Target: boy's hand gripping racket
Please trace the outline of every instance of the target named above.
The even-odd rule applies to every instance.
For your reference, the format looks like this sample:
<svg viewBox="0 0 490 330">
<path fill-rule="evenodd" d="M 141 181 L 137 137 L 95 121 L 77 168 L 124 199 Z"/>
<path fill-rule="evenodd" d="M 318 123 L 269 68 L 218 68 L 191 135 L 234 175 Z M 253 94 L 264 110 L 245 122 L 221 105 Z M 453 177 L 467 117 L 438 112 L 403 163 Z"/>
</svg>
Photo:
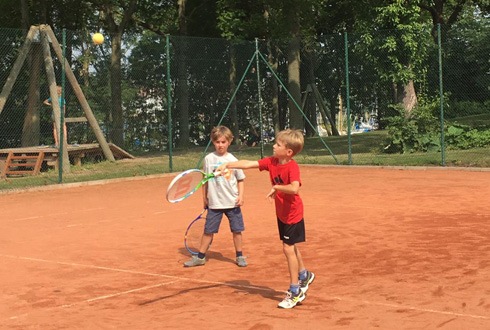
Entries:
<svg viewBox="0 0 490 330">
<path fill-rule="evenodd" d="M 213 173 L 206 173 L 200 170 L 196 169 L 191 169 L 181 173 L 174 178 L 170 184 L 167 189 L 166 197 L 169 202 L 174 203 L 180 202 L 190 196 L 205 184 L 206 182 L 215 177 L 221 175 L 228 179 L 232 171 L 226 170 L 223 172 L 217 171 Z"/>
</svg>

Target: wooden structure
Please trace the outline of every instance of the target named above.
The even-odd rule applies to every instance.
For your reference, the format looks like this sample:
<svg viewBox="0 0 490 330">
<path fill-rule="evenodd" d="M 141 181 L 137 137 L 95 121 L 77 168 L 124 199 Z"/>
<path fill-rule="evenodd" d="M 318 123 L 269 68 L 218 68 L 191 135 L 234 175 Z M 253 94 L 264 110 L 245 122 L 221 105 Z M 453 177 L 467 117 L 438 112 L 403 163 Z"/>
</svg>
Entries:
<svg viewBox="0 0 490 330">
<path fill-rule="evenodd" d="M 28 147 L 0 149 L 0 167 L 1 177 L 21 175 L 30 175 L 39 174 L 42 167 L 57 167 L 59 159 L 59 152 L 58 148 L 47 146 L 40 146 L 36 147 Z M 67 145 L 67 152 L 69 156 L 69 160 L 75 165 L 81 165 L 83 159 L 96 161 L 104 158 L 104 154 L 99 144 L 93 143 L 94 144 Z M 114 144 L 110 143 L 108 145 L 115 159 L 134 159 L 134 156 L 128 153 Z"/>
<path fill-rule="evenodd" d="M 61 117 L 60 105 L 58 99 L 54 69 L 50 45 L 51 45 L 58 59 L 64 64 L 66 76 L 84 112 L 85 117 L 71 118 L 66 118 L 65 122 L 72 122 L 87 121 L 95 135 L 98 142 L 99 148 L 106 159 L 110 161 L 115 161 L 111 148 L 107 142 L 90 107 L 76 78 L 67 60 L 63 56 L 62 49 L 52 29 L 47 25 L 41 25 L 37 26 L 31 26 L 24 43 L 15 62 L 7 80 L 0 93 L 0 113 L 1 113 L 11 92 L 15 82 L 25 61 L 33 42 L 39 38 L 42 48 L 46 70 L 46 74 L 49 85 L 50 95 L 52 101 L 55 126 L 60 137 Z M 63 172 L 69 172 L 69 147 L 66 141 L 62 141 L 63 145 Z"/>
<path fill-rule="evenodd" d="M 40 151 L 29 153 L 9 151 L 8 155 L 4 163 L 3 170 L 2 168 L 0 177 L 4 178 L 8 176 L 19 175 L 35 175 L 39 173 L 41 169 L 41 166 L 44 160 L 44 152 Z"/>
</svg>

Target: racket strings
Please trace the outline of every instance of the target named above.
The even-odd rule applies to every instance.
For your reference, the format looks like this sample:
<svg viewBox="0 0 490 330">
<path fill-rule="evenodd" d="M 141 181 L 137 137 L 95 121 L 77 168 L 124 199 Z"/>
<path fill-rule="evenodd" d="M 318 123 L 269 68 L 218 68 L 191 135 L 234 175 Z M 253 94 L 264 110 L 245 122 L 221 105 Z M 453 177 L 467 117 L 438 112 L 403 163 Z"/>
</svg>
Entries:
<svg viewBox="0 0 490 330">
<path fill-rule="evenodd" d="M 186 246 L 189 251 L 193 254 L 198 254 L 200 248 L 202 236 L 204 232 L 205 220 L 203 219 L 199 219 L 201 220 L 196 221 L 191 225 L 186 234 L 185 241 Z"/>
<path fill-rule="evenodd" d="M 202 172 L 191 172 L 176 178 L 171 184 L 168 189 L 167 193 L 167 197 L 169 201 L 178 201 L 193 193 L 203 178 Z"/>
</svg>

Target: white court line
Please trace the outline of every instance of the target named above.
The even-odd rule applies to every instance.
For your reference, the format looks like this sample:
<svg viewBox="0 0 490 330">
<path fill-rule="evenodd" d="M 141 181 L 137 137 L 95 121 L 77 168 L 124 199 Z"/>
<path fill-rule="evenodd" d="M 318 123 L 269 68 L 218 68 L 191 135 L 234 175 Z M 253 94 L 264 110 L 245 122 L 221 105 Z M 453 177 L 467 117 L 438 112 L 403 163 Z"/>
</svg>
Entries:
<svg viewBox="0 0 490 330">
<path fill-rule="evenodd" d="M 179 281 L 187 281 L 208 284 L 216 284 L 224 286 L 258 290 L 263 291 L 271 291 L 271 289 L 266 289 L 262 287 L 221 282 L 211 281 L 193 278 L 180 277 L 155 273 L 137 271 L 122 269 L 100 266 L 74 263 L 48 260 L 36 258 L 17 256 L 0 254 L 0 257 L 23 260 L 70 266 L 112 271 L 131 274 L 144 275 L 166 278 L 175 280 L 172 283 Z M 360 300 L 333 296 L 325 298 L 341 301 L 366 304 L 367 305 L 380 306 L 398 309 L 405 309 L 436 314 L 447 315 L 480 319 L 490 320 L 490 316 L 452 312 L 402 305 L 364 300 Z M 67 305 L 54 306 L 53 308 L 63 308 L 82 303 L 99 300 L 106 299 L 139 290 L 140 289 L 136 289 L 105 296 L 97 297 L 76 303 Z M 10 317 L 12 319 L 26 314 Z"/>
<path fill-rule="evenodd" d="M 66 308 L 74 306 L 83 303 L 88 303 L 100 300 L 108 299 L 114 297 L 118 296 L 146 290 L 167 285 L 173 284 L 177 282 L 181 281 L 180 278 L 179 280 L 175 280 L 170 282 L 155 284 L 157 285 L 146 286 L 130 290 L 119 292 L 112 294 L 100 296 L 82 301 L 81 302 L 77 302 L 70 304 L 66 304 L 56 307 L 65 308 Z"/>
<path fill-rule="evenodd" d="M 41 218 L 44 216 L 31 216 L 33 217 L 29 217 L 14 219 L 11 220 L 13 221 L 19 221 L 32 220 Z"/>
<path fill-rule="evenodd" d="M 176 280 L 170 282 L 155 284 L 157 285 L 146 286 L 130 290 L 119 292 L 113 294 L 100 296 L 81 301 L 75 302 L 76 303 L 67 304 L 46 308 L 46 310 L 54 310 L 58 308 L 69 308 L 78 305 L 86 303 L 94 302 L 95 301 L 107 299 L 118 296 L 136 292 L 155 288 L 176 283 L 181 280 Z M 18 315 L 9 317 L 10 320 L 16 319 L 27 316 L 31 313 L 25 313 Z"/>
<path fill-rule="evenodd" d="M 161 214 L 171 213 L 175 214 L 176 212 L 187 211 L 190 209 L 186 208 L 184 209 L 177 209 L 171 210 L 157 211 L 153 213 L 154 215 Z"/>
<path fill-rule="evenodd" d="M 468 314 L 453 312 L 436 310 L 417 307 L 400 305 L 388 303 L 376 302 L 365 300 L 356 300 L 347 298 L 335 297 L 331 297 L 331 298 L 339 301 L 343 301 L 355 303 L 361 303 L 369 305 L 374 305 L 393 308 L 400 309 L 404 309 L 422 312 L 426 312 L 431 313 L 465 317 L 490 320 L 489 316 L 470 314 Z"/>
<path fill-rule="evenodd" d="M 76 213 L 81 212 L 88 212 L 100 210 L 104 209 L 106 208 L 100 207 L 96 208 L 84 209 L 79 210 L 75 210 L 68 212 L 51 213 L 43 215 L 28 217 L 14 219 L 10 219 L 11 222 L 41 219 L 45 218 L 49 218 L 55 216 L 64 216 L 64 215 Z"/>
</svg>

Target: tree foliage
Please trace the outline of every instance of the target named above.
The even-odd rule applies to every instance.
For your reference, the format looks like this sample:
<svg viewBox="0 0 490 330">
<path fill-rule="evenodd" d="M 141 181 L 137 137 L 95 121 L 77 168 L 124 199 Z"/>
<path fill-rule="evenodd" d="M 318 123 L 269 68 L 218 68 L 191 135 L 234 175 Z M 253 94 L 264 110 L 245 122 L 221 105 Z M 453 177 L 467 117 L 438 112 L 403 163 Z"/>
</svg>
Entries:
<svg viewBox="0 0 490 330">
<path fill-rule="evenodd" d="M 264 120 L 274 118 L 270 126 L 277 130 L 286 126 L 304 127 L 305 119 L 299 116 L 289 96 L 274 77 L 278 77 L 285 82 L 295 101 L 300 104 L 309 84 L 316 84 L 334 118 L 345 95 L 344 33 L 348 33 L 352 108 L 356 116 L 376 110 L 381 117 L 393 113 L 393 106 L 409 94 L 424 99 L 437 93 L 438 80 L 437 53 L 434 42 L 438 25 L 443 29 L 445 87 L 453 109 L 467 101 L 475 108 L 489 99 L 488 55 L 490 48 L 489 0 L 384 1 L 350 0 L 262 0 L 252 1 L 236 0 L 158 0 L 2 0 L 0 4 L 1 27 L 25 29 L 33 24 L 50 24 L 58 36 L 63 28 L 70 30 L 68 56 L 111 140 L 132 148 L 137 139 L 141 148 L 163 148 L 167 142 L 182 146 L 194 143 L 205 144 L 209 128 L 219 120 L 243 74 L 245 79 L 230 116 L 223 119 L 239 134 L 244 134 L 259 115 L 257 108 L 257 69 L 262 75 L 259 84 L 264 92 Z M 174 38 L 170 46 L 171 66 L 172 83 L 174 141 L 166 141 L 167 123 L 167 59 L 165 38 L 168 34 Z M 245 73 L 257 37 L 261 50 L 270 65 L 252 63 L 249 73 Z M 106 43 L 99 47 L 90 46 L 90 33 L 101 30 L 106 36 Z M 307 108 L 306 116 L 316 124 L 315 108 Z M 7 65 L 10 57 L 2 59 Z"/>
</svg>

